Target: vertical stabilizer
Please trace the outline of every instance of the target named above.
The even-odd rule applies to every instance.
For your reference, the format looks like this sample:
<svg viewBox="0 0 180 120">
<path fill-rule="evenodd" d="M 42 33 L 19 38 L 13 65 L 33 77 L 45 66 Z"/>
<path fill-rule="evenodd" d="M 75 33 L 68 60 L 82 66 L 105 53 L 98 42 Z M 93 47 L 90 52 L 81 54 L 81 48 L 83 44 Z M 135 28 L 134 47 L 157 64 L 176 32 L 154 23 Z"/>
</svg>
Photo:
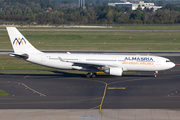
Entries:
<svg viewBox="0 0 180 120">
<path fill-rule="evenodd" d="M 15 53 L 40 53 L 40 51 L 38 50 L 33 46 L 31 44 L 15 27 L 6 27 L 6 29 L 7 29 L 10 40 Z"/>
</svg>

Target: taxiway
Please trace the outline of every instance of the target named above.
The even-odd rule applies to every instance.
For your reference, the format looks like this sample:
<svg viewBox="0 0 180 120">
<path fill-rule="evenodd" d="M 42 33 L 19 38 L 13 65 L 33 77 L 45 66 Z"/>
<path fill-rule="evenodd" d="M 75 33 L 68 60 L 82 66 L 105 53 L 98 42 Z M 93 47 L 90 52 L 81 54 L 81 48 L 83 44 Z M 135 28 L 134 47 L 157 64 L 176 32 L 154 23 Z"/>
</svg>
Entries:
<svg viewBox="0 0 180 120">
<path fill-rule="evenodd" d="M 138 72 L 134 75 L 124 75 L 121 77 L 117 77 L 105 75 L 99 75 L 96 79 L 88 78 L 88 79 L 83 75 L 68 74 L 64 73 L 59 75 L 0 75 L 0 88 L 5 91 L 11 94 L 13 96 L 4 97 L 0 97 L 0 109 L 89 109 L 95 107 L 105 109 L 141 109 L 139 108 L 148 109 L 180 109 L 180 77 L 178 67 L 174 67 L 176 68 L 166 71 L 161 71 L 156 79 L 153 76 L 153 72 Z"/>
</svg>

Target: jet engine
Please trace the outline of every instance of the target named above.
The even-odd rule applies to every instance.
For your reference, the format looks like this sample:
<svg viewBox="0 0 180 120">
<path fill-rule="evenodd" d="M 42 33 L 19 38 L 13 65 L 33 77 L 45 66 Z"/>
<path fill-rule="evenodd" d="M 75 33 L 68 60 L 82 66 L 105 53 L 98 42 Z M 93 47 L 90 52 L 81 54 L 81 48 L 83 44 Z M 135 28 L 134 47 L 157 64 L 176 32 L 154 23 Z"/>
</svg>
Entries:
<svg viewBox="0 0 180 120">
<path fill-rule="evenodd" d="M 104 72 L 109 74 L 112 75 L 118 76 L 122 76 L 123 70 L 123 68 L 119 67 L 110 67 L 110 68 L 104 71 Z"/>
</svg>

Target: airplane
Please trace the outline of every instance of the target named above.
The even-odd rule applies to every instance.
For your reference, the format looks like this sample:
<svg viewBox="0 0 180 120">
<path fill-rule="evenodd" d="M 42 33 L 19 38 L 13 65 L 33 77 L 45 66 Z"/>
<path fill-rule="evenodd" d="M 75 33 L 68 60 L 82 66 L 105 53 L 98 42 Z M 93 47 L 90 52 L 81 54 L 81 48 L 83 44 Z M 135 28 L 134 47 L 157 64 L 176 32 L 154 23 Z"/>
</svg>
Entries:
<svg viewBox="0 0 180 120">
<path fill-rule="evenodd" d="M 95 78 L 97 74 L 97 72 L 102 72 L 107 73 L 110 75 L 118 76 L 122 76 L 123 71 L 154 71 L 154 77 L 157 77 L 159 71 L 165 70 L 173 68 L 176 65 L 168 59 L 163 57 L 146 55 L 120 55 L 98 54 L 77 54 L 68 52 L 66 53 L 45 53 L 36 49 L 16 28 L 17 27 L 6 27 L 9 36 L 14 52 L 9 55 L 11 56 L 22 59 L 26 61 L 44 66 L 52 68 L 71 70 L 75 70 L 86 71 L 88 72 L 86 76 L 88 78 L 93 77 L 91 78 Z"/>
</svg>

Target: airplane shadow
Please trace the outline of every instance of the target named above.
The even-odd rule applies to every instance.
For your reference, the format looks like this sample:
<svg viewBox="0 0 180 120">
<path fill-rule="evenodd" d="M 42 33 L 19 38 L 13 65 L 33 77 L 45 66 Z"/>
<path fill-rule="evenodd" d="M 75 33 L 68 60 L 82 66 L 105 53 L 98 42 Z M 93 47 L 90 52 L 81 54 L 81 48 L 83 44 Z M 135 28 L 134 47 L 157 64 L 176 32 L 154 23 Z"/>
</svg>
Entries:
<svg viewBox="0 0 180 120">
<path fill-rule="evenodd" d="M 35 76 L 54 76 L 55 78 L 55 76 L 59 77 L 57 76 L 61 77 L 59 76 L 64 77 L 84 77 L 87 75 L 83 74 L 75 73 L 71 73 L 63 71 L 59 71 L 55 70 L 56 71 L 51 70 L 52 73 L 56 73 L 54 74 L 30 74 L 32 73 L 28 74 L 22 74 L 24 73 L 20 74 L 6 74 L 0 73 L 0 77 L 2 75 L 10 75 L 17 76 L 15 75 L 20 76 L 28 76 L 26 75 Z"/>
<path fill-rule="evenodd" d="M 55 70 L 56 71 L 50 71 L 56 74 L 4 74 L 0 73 L 0 77 L 2 75 L 12 75 L 17 76 L 15 75 L 20 76 L 24 76 L 28 75 L 33 76 L 45 76 L 60 77 L 75 77 L 86 78 L 86 74 L 75 73 L 71 73 L 63 71 L 59 71 Z M 154 77 L 154 75 L 150 74 L 143 75 L 131 74 L 125 74 L 121 76 L 114 76 L 106 74 L 97 74 L 96 78 L 114 78 L 129 77 Z M 92 79 L 94 78 L 90 78 L 88 79 Z"/>
<path fill-rule="evenodd" d="M 155 76 L 151 74 L 147 75 L 149 74 L 143 75 L 131 74 L 127 74 L 120 76 L 114 76 L 106 74 L 97 74 L 96 78 L 105 78 L 103 77 L 108 78 L 113 78 L 128 77 L 153 77 Z M 70 73 L 59 71 L 51 71 L 55 73 L 64 74 L 61 76 L 68 77 L 83 77 L 84 78 L 85 77 L 86 79 L 86 75 L 84 74 L 80 74 Z"/>
</svg>

